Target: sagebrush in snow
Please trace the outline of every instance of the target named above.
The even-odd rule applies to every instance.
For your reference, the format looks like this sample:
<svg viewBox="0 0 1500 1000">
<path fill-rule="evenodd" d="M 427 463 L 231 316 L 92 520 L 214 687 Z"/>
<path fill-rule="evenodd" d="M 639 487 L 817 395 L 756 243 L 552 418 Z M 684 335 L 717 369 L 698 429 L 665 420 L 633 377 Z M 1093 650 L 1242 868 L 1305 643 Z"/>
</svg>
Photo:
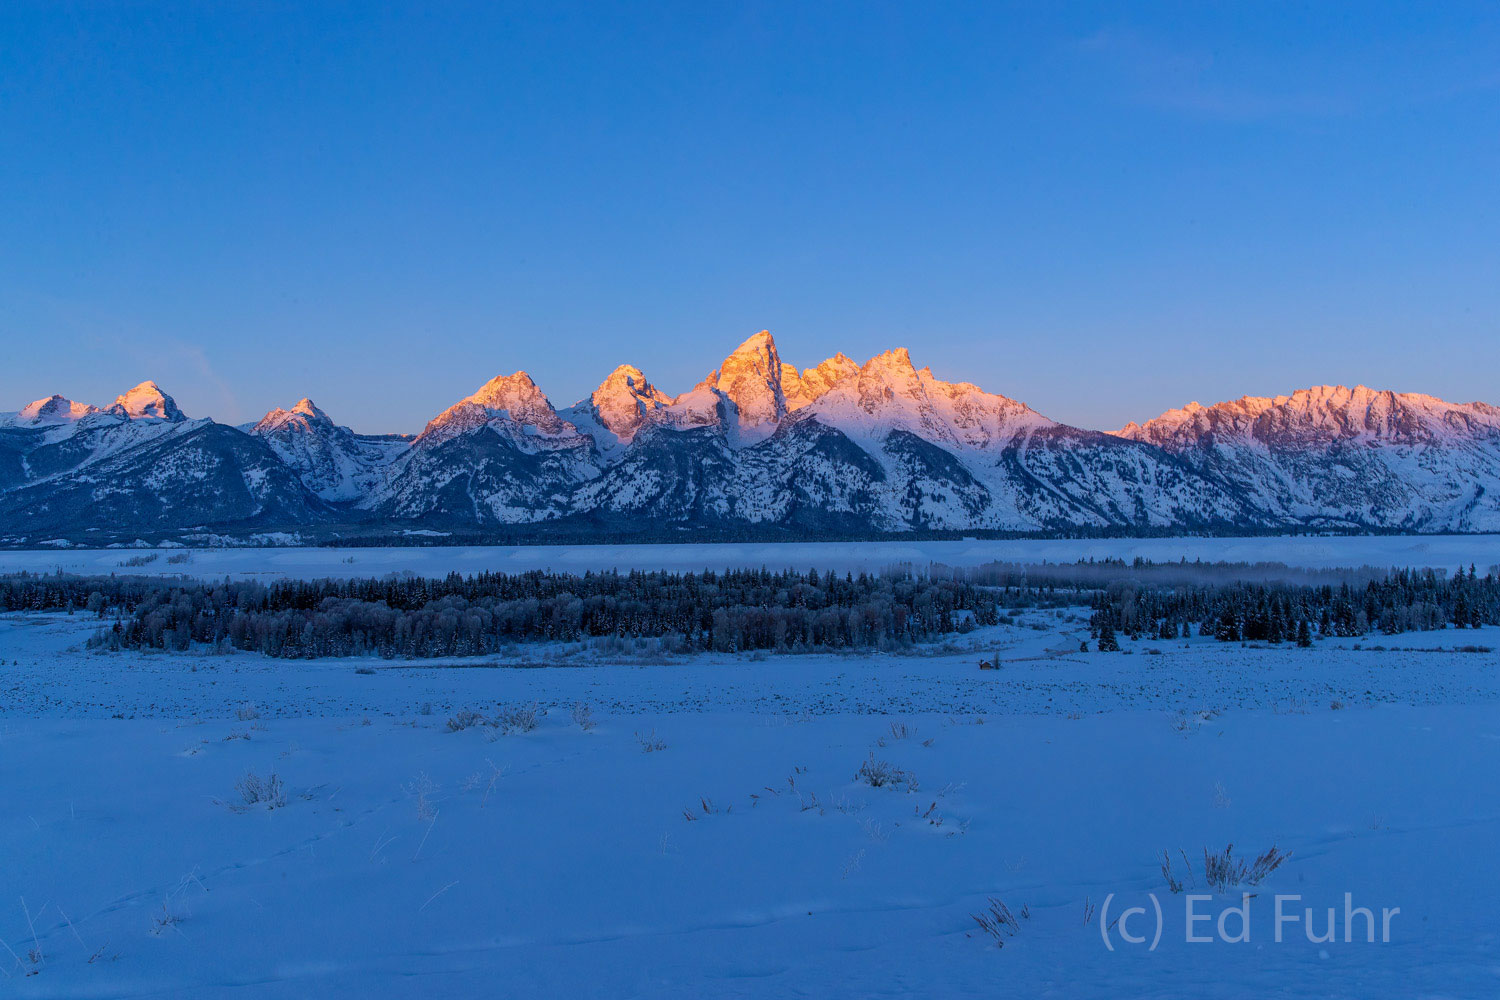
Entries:
<svg viewBox="0 0 1500 1000">
<path fill-rule="evenodd" d="M 501 709 L 496 718 L 496 722 L 504 733 L 517 732 L 524 733 L 533 731 L 538 727 L 540 714 L 537 703 L 533 702 L 528 705 Z"/>
<path fill-rule="evenodd" d="M 286 795 L 283 781 L 274 771 L 264 780 L 253 771 L 248 771 L 236 786 L 246 805 L 263 805 L 269 809 L 279 808 L 286 804 Z"/>
<path fill-rule="evenodd" d="M 446 725 L 449 732 L 458 732 L 480 724 L 484 721 L 483 716 L 476 711 L 466 709 L 457 712 L 449 718 Z"/>
<path fill-rule="evenodd" d="M 971 914 L 972 918 L 980 928 L 994 940 L 996 947 L 1003 948 L 1006 938 L 1014 936 L 1020 929 L 1019 923 L 1006 904 L 998 898 L 990 897 L 988 901 L 987 911 Z"/>
<path fill-rule="evenodd" d="M 596 725 L 591 706 L 586 702 L 578 702 L 573 707 L 571 713 L 572 720 L 584 731 L 589 731 Z"/>
<path fill-rule="evenodd" d="M 1216 893 L 1223 894 L 1238 886 L 1257 886 L 1291 857 L 1290 852 L 1282 852 L 1274 845 L 1252 860 L 1234 857 L 1231 844 L 1221 851 L 1211 852 L 1205 847 L 1203 869 L 1205 886 Z M 1163 850 L 1161 871 L 1171 893 L 1182 893 L 1185 887 L 1183 880 L 1175 871 L 1169 853 Z M 1178 851 L 1186 870 L 1187 887 L 1196 887 L 1192 866 L 1184 851 Z"/>
<path fill-rule="evenodd" d="M 169 908 L 168 903 L 164 901 L 160 910 L 153 915 L 151 932 L 155 935 L 160 935 L 170 929 L 175 929 L 177 924 L 181 922 L 182 918 L 179 914 L 175 913 Z M 91 957 L 90 963 L 94 962 Z"/>
<path fill-rule="evenodd" d="M 1205 883 L 1217 894 L 1242 885 L 1256 886 L 1277 869 L 1291 856 L 1288 852 L 1280 852 L 1274 844 L 1251 862 L 1232 856 L 1233 845 L 1229 844 L 1222 852 L 1212 853 L 1204 848 L 1204 861 Z"/>
<path fill-rule="evenodd" d="M 402 786 L 402 791 L 415 800 L 415 807 L 418 818 L 422 820 L 431 820 L 435 818 L 436 812 L 433 800 L 440 787 L 425 772 L 421 772 L 412 782 Z"/>
<path fill-rule="evenodd" d="M 862 763 L 855 776 L 856 780 L 866 783 L 872 787 L 903 786 L 909 791 L 916 791 L 918 786 L 913 773 L 884 760 L 877 760 L 872 752 L 867 759 Z"/>
<path fill-rule="evenodd" d="M 497 765 L 487 757 L 485 763 L 489 766 L 490 770 L 484 794 L 481 800 L 480 808 L 484 808 L 490 795 L 498 781 L 504 775 L 506 768 Z"/>
</svg>

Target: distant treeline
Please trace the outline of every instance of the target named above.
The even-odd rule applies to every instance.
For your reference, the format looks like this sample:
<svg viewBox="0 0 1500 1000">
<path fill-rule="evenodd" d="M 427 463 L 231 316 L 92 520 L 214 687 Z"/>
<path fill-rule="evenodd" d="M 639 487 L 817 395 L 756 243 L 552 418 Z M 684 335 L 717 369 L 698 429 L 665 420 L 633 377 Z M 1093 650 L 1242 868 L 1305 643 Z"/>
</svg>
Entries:
<svg viewBox="0 0 1500 1000">
<path fill-rule="evenodd" d="M 234 544 L 210 541 L 205 530 L 156 532 L 135 528 L 120 535 L 51 533 L 33 538 L 12 535 L 0 540 L 0 550 L 50 550 L 59 538 L 88 549 L 115 543 L 218 548 L 385 547 L 407 548 L 495 546 L 589 546 L 635 544 L 746 544 L 1008 540 L 1094 540 L 1175 538 L 1445 536 L 1469 537 L 1495 533 L 1413 532 L 1399 528 L 1338 525 L 1252 526 L 1226 521 L 1174 527 L 1061 525 L 1033 530 L 916 527 L 900 531 L 876 531 L 862 524 L 831 521 L 815 525 L 783 523 L 684 527 L 622 518 L 606 520 L 570 519 L 481 528 L 457 522 L 434 528 L 431 520 L 406 528 L 355 521 L 298 528 L 280 540 L 268 540 L 264 528 L 218 524 L 211 535 Z"/>
<path fill-rule="evenodd" d="M 1310 642 L 1314 635 L 1348 637 L 1500 624 L 1500 580 L 1494 566 L 1482 577 L 1474 566 L 1454 575 L 1431 570 L 1293 568 L 1280 563 L 1152 562 L 1137 558 L 1130 563 L 1114 559 L 1031 565 L 998 562 L 970 568 L 932 566 L 931 576 L 1004 589 L 1067 590 L 1086 595 L 1092 607 L 1091 632 L 1107 644 L 1119 633 L 1134 638 L 1171 639 L 1196 633 L 1225 641 Z"/>
<path fill-rule="evenodd" d="M 1110 559 L 1051 564 L 992 563 L 968 569 L 933 565 L 931 576 L 1002 589 L 1002 596 L 1014 592 L 1071 591 L 1093 607 L 1090 632 L 1108 648 L 1119 635 L 1163 640 L 1197 634 L 1225 641 L 1311 642 L 1314 635 L 1348 637 L 1500 624 L 1500 582 L 1494 567 L 1481 578 L 1474 566 L 1449 578 L 1445 572 L 1380 569 L 1366 566 L 1354 569 L 1317 569 L 1290 567 L 1280 563 L 1152 562 L 1138 558 L 1132 562 Z"/>
<path fill-rule="evenodd" d="M 544 572 L 372 580 L 207 583 L 130 577 L 21 576 L 0 580 L 0 610 L 78 610 L 116 620 L 96 637 L 95 646 L 186 650 L 195 642 L 289 657 L 369 655 L 408 657 L 488 655 L 518 642 L 609 637 L 664 637 L 683 650 L 766 650 L 894 648 L 1000 621 L 995 594 L 971 584 L 898 572 L 875 575 L 743 570 L 720 573 L 613 572 L 564 575 Z"/>
<path fill-rule="evenodd" d="M 1116 579 L 1093 598 L 1092 634 L 1108 647 L 1117 632 L 1133 638 L 1172 639 L 1194 633 L 1228 642 L 1253 641 L 1311 643 L 1313 636 L 1359 637 L 1375 631 L 1384 635 L 1500 624 L 1500 580 L 1493 572 L 1480 577 L 1473 566 L 1451 577 L 1432 571 L 1390 571 L 1379 577 L 1315 584 L 1239 580 L 1231 582 L 1158 585 L 1135 579 Z M 1368 578 L 1368 570 L 1356 574 Z"/>
<path fill-rule="evenodd" d="M 1115 645 L 1117 635 L 1163 640 L 1198 634 L 1221 640 L 1312 643 L 1314 635 L 1349 636 L 1500 624 L 1500 577 L 1468 572 L 1291 569 L 1277 564 L 1161 563 L 1088 560 L 1069 564 L 993 564 L 971 568 L 935 566 L 921 573 L 902 566 L 878 574 L 749 570 L 718 573 L 609 572 L 574 575 L 540 572 L 344 580 L 218 583 L 133 576 L 86 577 L 27 575 L 0 578 L 0 610 L 60 610 L 89 613 L 107 621 L 93 641 L 95 646 L 184 650 L 198 644 L 292 657 L 365 655 L 419 657 L 495 654 L 518 642 L 602 638 L 656 638 L 681 651 L 892 649 L 1009 620 L 1006 611 L 1037 607 L 1092 606 L 1091 630 L 1103 649 Z"/>
<path fill-rule="evenodd" d="M 1173 587 L 1199 584 L 1254 583 L 1308 585 L 1336 585 L 1345 583 L 1362 586 L 1373 580 L 1383 580 L 1393 572 L 1389 568 L 1372 566 L 1329 568 L 1294 567 L 1280 562 L 1225 562 L 1181 559 L 1177 561 L 1155 562 L 1138 557 L 1129 562 L 1116 558 L 1088 558 L 1069 563 L 1024 563 L 997 561 L 970 567 L 955 567 L 936 563 L 927 568 L 927 575 L 988 586 L 1052 587 L 1073 590 L 1101 589 L 1114 584 L 1131 583 L 1145 587 Z M 909 563 L 896 568 L 911 570 Z"/>
<path fill-rule="evenodd" d="M 1198 537 L 1332 537 L 1412 534 L 1396 529 L 1339 526 L 1257 527 L 1225 522 L 1198 525 L 1190 531 L 1177 527 L 1067 525 L 1048 529 L 1020 530 L 980 528 L 948 529 L 917 527 L 901 531 L 883 532 L 855 524 L 842 527 L 834 523 L 817 526 L 776 524 L 680 527 L 615 519 L 605 523 L 567 519 L 482 529 L 456 524 L 440 534 L 382 531 L 360 524 L 343 525 L 336 533 L 317 536 L 310 544 L 333 548 L 390 547 L 543 546 L 553 545 L 584 546 L 627 544 L 698 544 L 882 542 L 1001 540 L 1084 540 Z M 412 530 L 431 532 L 430 523 L 424 521 L 424 527 Z"/>
</svg>

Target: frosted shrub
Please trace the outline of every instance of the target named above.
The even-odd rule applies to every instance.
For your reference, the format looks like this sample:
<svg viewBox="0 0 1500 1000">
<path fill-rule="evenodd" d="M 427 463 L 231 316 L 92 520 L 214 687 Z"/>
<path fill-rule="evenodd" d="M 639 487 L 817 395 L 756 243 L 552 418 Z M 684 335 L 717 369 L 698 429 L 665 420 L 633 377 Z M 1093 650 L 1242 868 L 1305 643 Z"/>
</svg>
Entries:
<svg viewBox="0 0 1500 1000">
<path fill-rule="evenodd" d="M 588 731 L 594 728 L 596 724 L 590 704 L 580 701 L 573 706 L 571 713 L 572 720 L 584 731 Z"/>
<path fill-rule="evenodd" d="M 286 795 L 283 782 L 274 772 L 265 779 L 260 778 L 254 771 L 248 771 L 236 786 L 246 805 L 263 805 L 268 809 L 280 808 L 286 804 Z"/>
<path fill-rule="evenodd" d="M 426 773 L 422 772 L 411 782 L 402 786 L 402 791 L 413 799 L 417 817 L 421 820 L 432 820 L 436 818 L 435 798 L 440 788 Z"/>
<path fill-rule="evenodd" d="M 485 720 L 478 712 L 465 709 L 457 712 L 447 720 L 447 728 L 448 732 L 458 732 L 480 724 Z"/>
<path fill-rule="evenodd" d="M 496 722 L 505 733 L 518 732 L 524 733 L 533 731 L 538 727 L 540 715 L 537 704 L 533 702 L 528 705 L 501 710 L 496 717 Z"/>
<path fill-rule="evenodd" d="M 257 719 L 261 716 L 254 703 L 246 702 L 241 705 L 236 711 L 236 718 L 240 721 L 249 721 Z"/>
<path fill-rule="evenodd" d="M 1205 847 L 1203 867 L 1205 885 L 1215 893 L 1224 894 L 1239 886 L 1257 886 L 1291 857 L 1290 852 L 1282 852 L 1274 845 L 1253 860 L 1234 857 L 1232 843 L 1221 852 L 1211 852 Z M 1162 851 L 1161 871 L 1171 893 L 1184 892 L 1184 883 L 1174 870 L 1168 852 Z M 1191 864 L 1185 853 L 1180 851 L 1185 868 L 1189 887 L 1196 886 Z"/>
<path fill-rule="evenodd" d="M 1161 872 L 1170 892 L 1177 895 L 1184 891 L 1184 884 L 1181 877 L 1174 870 L 1170 855 L 1167 851 L 1163 849 L 1162 856 Z M 1189 881 L 1192 882 L 1192 868 L 1184 852 L 1180 851 Z"/>
<path fill-rule="evenodd" d="M 158 936 L 176 927 L 182 920 L 181 916 L 171 910 L 165 900 L 160 911 L 153 915 L 152 920 L 151 933 Z"/>
<path fill-rule="evenodd" d="M 1006 938 L 1014 936 L 1020 929 L 1019 923 L 1006 904 L 997 898 L 992 897 L 988 899 L 989 908 L 981 913 L 970 914 L 972 918 L 980 928 L 994 940 L 997 948 L 1003 948 Z"/>
<path fill-rule="evenodd" d="M 875 788 L 891 786 L 905 786 L 908 791 L 916 791 L 918 786 L 915 776 L 911 772 L 896 766 L 885 760 L 877 760 L 872 752 L 867 759 L 862 763 L 855 776 L 856 780 L 866 783 Z"/>
<path fill-rule="evenodd" d="M 1230 889 L 1241 885 L 1256 886 L 1277 869 L 1290 857 L 1289 853 L 1281 852 L 1273 845 L 1252 861 L 1232 857 L 1233 844 L 1229 844 L 1223 852 L 1210 854 L 1205 847 L 1204 854 L 1205 880 L 1209 888 L 1218 893 L 1225 893 Z"/>
</svg>

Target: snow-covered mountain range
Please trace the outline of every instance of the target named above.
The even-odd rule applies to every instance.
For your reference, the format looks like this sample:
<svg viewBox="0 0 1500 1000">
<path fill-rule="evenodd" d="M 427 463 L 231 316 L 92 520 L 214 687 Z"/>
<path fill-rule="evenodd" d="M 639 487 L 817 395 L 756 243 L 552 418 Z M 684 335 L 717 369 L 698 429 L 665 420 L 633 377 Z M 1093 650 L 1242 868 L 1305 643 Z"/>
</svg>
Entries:
<svg viewBox="0 0 1500 1000">
<path fill-rule="evenodd" d="M 1500 409 L 1483 403 L 1451 404 L 1428 396 L 1324 386 L 1274 398 L 1248 397 L 1207 407 L 1195 403 L 1112 434 L 1059 425 L 1016 400 L 968 384 L 941 381 L 898 348 L 860 364 L 841 354 L 804 370 L 783 361 L 769 332 L 750 337 L 690 391 L 671 397 L 629 364 L 615 368 L 589 397 L 559 411 L 525 372 L 495 377 L 436 416 L 416 437 L 363 435 L 337 424 L 307 398 L 240 428 L 188 417 L 152 382 L 141 383 L 103 409 L 51 395 L 0 417 L 0 540 L 9 544 L 177 537 L 185 540 L 279 533 L 307 539 L 412 533 L 496 533 L 614 537 L 650 532 L 886 533 L 919 530 L 1211 530 L 1344 527 L 1429 531 L 1500 531 Z"/>
</svg>

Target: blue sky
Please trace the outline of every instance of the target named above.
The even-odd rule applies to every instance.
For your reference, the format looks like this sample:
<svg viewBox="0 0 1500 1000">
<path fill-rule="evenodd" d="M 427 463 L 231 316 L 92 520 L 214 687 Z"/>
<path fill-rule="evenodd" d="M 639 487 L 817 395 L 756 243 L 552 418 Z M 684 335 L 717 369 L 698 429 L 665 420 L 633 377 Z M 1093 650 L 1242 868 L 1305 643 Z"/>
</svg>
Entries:
<svg viewBox="0 0 1500 1000">
<path fill-rule="evenodd" d="M 527 369 L 560 407 L 586 394 L 616 363 L 633 362 L 666 391 L 685 391 L 746 335 L 769 327 L 788 360 L 807 366 L 840 349 L 859 359 L 901 345 L 942 377 L 971 380 L 1070 423 L 1110 429 L 1174 406 L 1340 381 L 1500 403 L 1500 9 L 1492 4 L 415 4 L 101 4 L 14 0 L 0 7 L 0 410 L 55 392 L 98 403 L 151 376 L 193 414 L 240 422 L 309 394 L 338 420 L 366 431 L 409 431 L 492 375 Z"/>
</svg>

